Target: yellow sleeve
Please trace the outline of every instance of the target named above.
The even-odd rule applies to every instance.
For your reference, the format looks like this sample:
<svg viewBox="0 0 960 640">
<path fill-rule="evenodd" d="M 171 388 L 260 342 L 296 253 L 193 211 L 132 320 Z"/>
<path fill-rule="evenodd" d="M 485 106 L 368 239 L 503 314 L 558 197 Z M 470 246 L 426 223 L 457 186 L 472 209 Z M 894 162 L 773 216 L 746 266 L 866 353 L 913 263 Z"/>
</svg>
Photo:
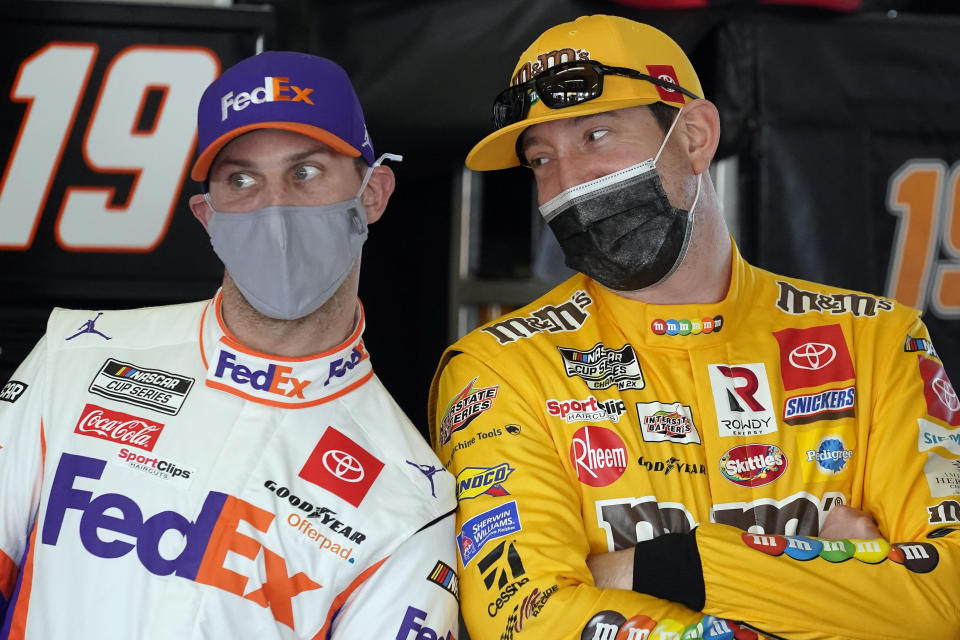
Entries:
<svg viewBox="0 0 960 640">
<path fill-rule="evenodd" d="M 917 318 L 911 326 L 887 327 L 855 346 L 858 352 L 857 385 L 862 394 L 858 408 L 869 419 L 861 504 L 851 504 L 874 516 L 885 539 L 828 541 L 793 536 L 755 535 L 721 524 L 703 524 L 696 533 L 706 591 L 705 613 L 748 621 L 765 630 L 792 640 L 853 639 L 893 639 L 956 640 L 960 637 L 960 433 L 960 406 L 922 323 Z"/>
<path fill-rule="evenodd" d="M 432 386 L 430 407 L 432 440 L 442 463 L 457 477 L 458 507 L 457 526 L 462 615 L 472 638 L 511 640 L 521 629 L 528 638 L 613 640 L 617 638 L 677 639 L 704 616 L 678 604 L 626 590 L 601 589 L 595 586 L 585 561 L 589 553 L 580 497 L 547 428 L 530 408 L 538 405 L 519 393 L 503 373 L 496 373 L 492 365 L 462 352 L 443 361 Z M 683 638 L 703 637 L 692 631 Z"/>
</svg>

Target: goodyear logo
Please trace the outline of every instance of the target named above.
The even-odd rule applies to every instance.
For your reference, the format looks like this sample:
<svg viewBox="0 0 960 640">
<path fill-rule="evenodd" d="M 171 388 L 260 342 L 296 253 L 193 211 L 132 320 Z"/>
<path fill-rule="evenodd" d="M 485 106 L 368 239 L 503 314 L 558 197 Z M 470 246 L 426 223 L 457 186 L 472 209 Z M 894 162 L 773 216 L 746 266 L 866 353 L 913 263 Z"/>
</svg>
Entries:
<svg viewBox="0 0 960 640">
<path fill-rule="evenodd" d="M 494 467 L 465 467 L 457 476 L 457 500 L 463 500 L 476 498 L 484 494 L 496 497 L 509 495 L 509 493 L 502 485 L 515 470 L 507 463 L 502 463 Z"/>
<path fill-rule="evenodd" d="M 304 88 L 291 84 L 288 77 L 272 77 L 266 76 L 262 85 L 248 91 L 242 91 L 236 94 L 231 91 L 221 96 L 221 121 L 225 121 L 230 114 L 230 111 L 238 112 L 243 110 L 252 104 L 260 104 L 268 102 L 280 101 L 303 102 L 314 106 L 314 103 L 309 96 L 315 90 L 311 88 Z"/>
</svg>

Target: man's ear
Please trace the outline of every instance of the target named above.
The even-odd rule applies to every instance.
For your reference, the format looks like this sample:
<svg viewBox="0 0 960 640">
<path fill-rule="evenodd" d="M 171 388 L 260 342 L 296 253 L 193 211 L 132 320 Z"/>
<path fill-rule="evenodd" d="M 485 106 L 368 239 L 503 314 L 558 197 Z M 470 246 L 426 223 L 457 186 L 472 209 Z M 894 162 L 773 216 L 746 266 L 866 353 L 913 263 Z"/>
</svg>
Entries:
<svg viewBox="0 0 960 640">
<path fill-rule="evenodd" d="M 193 195 L 189 200 L 189 206 L 195 217 L 203 226 L 205 230 L 208 230 L 209 219 L 212 214 L 211 208 L 202 194 Z"/>
<path fill-rule="evenodd" d="M 690 161 L 693 173 L 698 175 L 706 171 L 716 152 L 719 143 L 720 133 L 720 124 L 718 110 L 712 102 L 704 99 L 698 99 L 689 103 L 683 108 L 682 119 L 678 124 L 683 133 L 685 149 Z"/>
<path fill-rule="evenodd" d="M 383 214 L 395 187 L 395 175 L 390 167 L 381 165 L 373 168 L 371 176 L 361 196 L 361 201 L 365 207 L 368 225 L 376 222 Z"/>
</svg>

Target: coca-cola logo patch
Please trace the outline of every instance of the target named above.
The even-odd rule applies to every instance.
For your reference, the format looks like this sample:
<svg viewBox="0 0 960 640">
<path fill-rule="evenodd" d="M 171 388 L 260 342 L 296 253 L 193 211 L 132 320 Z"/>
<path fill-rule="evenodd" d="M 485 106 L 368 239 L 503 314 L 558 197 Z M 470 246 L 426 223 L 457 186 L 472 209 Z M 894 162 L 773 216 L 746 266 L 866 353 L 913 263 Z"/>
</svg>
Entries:
<svg viewBox="0 0 960 640">
<path fill-rule="evenodd" d="M 570 458 L 580 482 L 593 487 L 607 486 L 620 478 L 627 466 L 627 456 L 625 444 L 618 434 L 611 430 L 597 426 L 589 425 L 580 429 L 573 435 L 570 450 Z"/>
<path fill-rule="evenodd" d="M 82 435 L 94 437 L 139 448 L 148 451 L 152 451 L 164 427 L 163 424 L 121 412 L 108 409 L 92 404 L 87 404 L 83 410 L 74 432 Z"/>
</svg>

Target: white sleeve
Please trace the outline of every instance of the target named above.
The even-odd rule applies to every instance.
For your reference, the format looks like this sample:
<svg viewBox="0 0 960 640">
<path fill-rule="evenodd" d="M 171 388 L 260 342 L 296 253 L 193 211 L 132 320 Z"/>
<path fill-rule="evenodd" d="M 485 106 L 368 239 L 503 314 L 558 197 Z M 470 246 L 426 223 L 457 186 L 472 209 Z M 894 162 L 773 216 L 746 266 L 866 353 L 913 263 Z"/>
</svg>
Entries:
<svg viewBox="0 0 960 640">
<path fill-rule="evenodd" d="M 359 638 L 385 638 L 401 640 L 421 640 L 425 639 L 456 640 L 458 633 L 458 610 L 459 584 L 456 572 L 454 516 L 451 512 L 412 535 L 371 575 L 353 592 L 335 618 L 332 628 L 332 640 L 347 640 Z"/>
<path fill-rule="evenodd" d="M 46 357 L 45 338 L 41 340 L 8 382 L 0 381 L 0 619 L 2 619 L 10 599 L 19 569 L 37 513 L 42 482 L 42 420 L 44 364 Z"/>
</svg>

